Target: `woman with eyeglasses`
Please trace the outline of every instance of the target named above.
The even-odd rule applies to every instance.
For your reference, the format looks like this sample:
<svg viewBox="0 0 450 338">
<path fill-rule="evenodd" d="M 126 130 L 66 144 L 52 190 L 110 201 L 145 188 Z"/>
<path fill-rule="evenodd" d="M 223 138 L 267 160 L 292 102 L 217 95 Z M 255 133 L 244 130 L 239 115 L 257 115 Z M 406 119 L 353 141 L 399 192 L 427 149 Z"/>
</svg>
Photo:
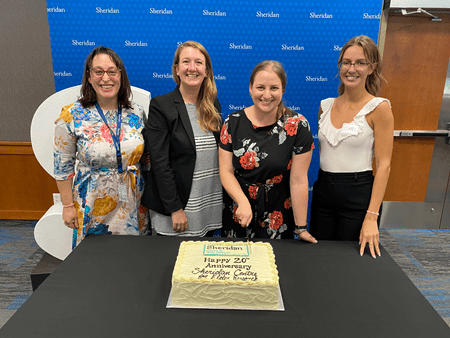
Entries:
<svg viewBox="0 0 450 338">
<path fill-rule="evenodd" d="M 390 172 L 391 157 L 393 146 L 393 132 L 394 122 L 389 100 L 377 96 L 381 83 L 381 60 L 377 46 L 371 38 L 362 35 L 353 38 L 346 43 L 342 49 L 338 60 L 339 76 L 341 82 L 338 91 L 339 97 L 326 99 L 321 102 L 319 113 L 319 124 L 320 168 L 318 180 L 314 183 L 311 210 L 311 234 L 319 240 L 344 240 L 360 242 L 360 253 L 362 256 L 367 244 L 372 257 L 381 256 L 379 245 L 379 227 L 381 206 Z M 375 177 L 372 172 L 373 159 L 375 159 L 376 171 Z"/>
<path fill-rule="evenodd" d="M 220 181 L 217 149 L 220 127 L 222 122 L 220 105 L 218 100 L 211 59 L 204 46 L 195 41 L 188 41 L 179 45 L 175 53 L 172 66 L 172 73 L 176 86 L 174 90 L 164 95 L 153 97 L 150 103 L 149 115 L 144 134 L 146 146 L 150 153 L 151 163 L 150 171 L 144 173 L 146 184 L 142 205 L 148 208 L 152 225 L 158 235 L 173 236 L 212 236 L 216 230 L 222 228 L 222 187 Z"/>
<path fill-rule="evenodd" d="M 139 220 L 139 206 L 143 188 L 143 180 L 141 176 L 139 162 L 144 149 L 144 142 L 142 134 L 144 109 L 130 100 L 131 88 L 123 62 L 113 50 L 101 46 L 92 50 L 85 63 L 80 97 L 78 101 L 62 108 L 61 116 L 55 121 L 54 156 L 54 173 L 63 206 L 63 220 L 66 226 L 74 229 L 73 248 L 88 234 L 117 234 L 138 235 L 147 233 L 147 224 Z"/>
</svg>

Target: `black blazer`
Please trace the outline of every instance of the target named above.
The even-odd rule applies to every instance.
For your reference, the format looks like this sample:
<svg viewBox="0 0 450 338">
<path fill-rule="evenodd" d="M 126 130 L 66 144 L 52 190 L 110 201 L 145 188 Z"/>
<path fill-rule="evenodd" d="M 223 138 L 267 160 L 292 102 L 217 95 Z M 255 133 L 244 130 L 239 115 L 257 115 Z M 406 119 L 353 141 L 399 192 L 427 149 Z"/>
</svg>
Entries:
<svg viewBox="0 0 450 338">
<path fill-rule="evenodd" d="M 190 194 L 196 158 L 195 142 L 192 128 L 184 101 L 178 87 L 170 93 L 152 98 L 150 104 L 148 118 L 144 132 L 145 146 L 150 154 L 151 168 L 149 172 L 143 172 L 145 183 L 144 193 L 141 201 L 142 205 L 159 213 L 169 215 L 173 212 L 185 208 Z M 221 107 L 217 97 L 214 105 L 220 114 Z M 217 144 L 219 141 L 219 132 L 214 132 Z"/>
</svg>

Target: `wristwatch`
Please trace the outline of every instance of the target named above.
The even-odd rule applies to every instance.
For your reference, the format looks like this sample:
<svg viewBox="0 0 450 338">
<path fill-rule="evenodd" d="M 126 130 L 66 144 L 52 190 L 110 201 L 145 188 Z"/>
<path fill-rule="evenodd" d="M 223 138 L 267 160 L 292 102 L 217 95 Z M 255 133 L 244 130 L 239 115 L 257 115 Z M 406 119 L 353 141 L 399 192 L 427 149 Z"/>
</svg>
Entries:
<svg viewBox="0 0 450 338">
<path fill-rule="evenodd" d="M 294 229 L 294 233 L 298 235 L 299 235 L 303 232 L 308 230 L 307 229 L 308 224 L 307 224 L 303 226 L 301 226 L 295 225 Z"/>
</svg>

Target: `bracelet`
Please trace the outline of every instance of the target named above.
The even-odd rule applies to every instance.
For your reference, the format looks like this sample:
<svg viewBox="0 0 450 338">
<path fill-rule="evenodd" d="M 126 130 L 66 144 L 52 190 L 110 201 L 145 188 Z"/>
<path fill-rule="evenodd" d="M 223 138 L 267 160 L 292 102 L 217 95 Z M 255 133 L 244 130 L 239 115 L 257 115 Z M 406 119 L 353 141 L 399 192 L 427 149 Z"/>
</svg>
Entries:
<svg viewBox="0 0 450 338">
<path fill-rule="evenodd" d="M 308 224 L 303 225 L 305 226 L 301 226 L 295 225 L 294 229 L 294 233 L 299 235 L 300 234 L 305 231 L 307 230 L 307 228 Z"/>
<path fill-rule="evenodd" d="M 72 203 L 67 205 L 63 205 L 64 208 L 66 208 L 74 206 L 74 205 L 73 201 Z"/>
<path fill-rule="evenodd" d="M 369 213 L 379 216 L 379 213 L 375 212 L 374 212 L 367 210 L 367 213 Z"/>
</svg>

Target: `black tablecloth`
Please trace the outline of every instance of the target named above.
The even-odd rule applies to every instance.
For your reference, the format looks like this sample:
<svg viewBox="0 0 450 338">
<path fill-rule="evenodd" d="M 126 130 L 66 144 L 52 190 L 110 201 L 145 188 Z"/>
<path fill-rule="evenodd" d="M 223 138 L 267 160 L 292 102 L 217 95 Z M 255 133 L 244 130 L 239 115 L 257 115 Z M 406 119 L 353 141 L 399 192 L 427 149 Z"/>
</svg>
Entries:
<svg viewBox="0 0 450 338">
<path fill-rule="evenodd" d="M 450 338 L 450 329 L 447 325 L 383 248 L 381 258 L 373 259 L 369 255 L 359 256 L 357 242 L 323 242 L 312 244 L 291 240 L 275 240 L 270 242 L 273 246 L 280 277 L 280 285 L 286 311 L 207 310 L 203 309 L 167 309 L 166 305 L 171 288 L 171 277 L 180 242 L 187 238 L 116 236 L 88 236 L 51 275 L 0 330 L 0 337 L 53 337 L 57 338 L 84 337 L 196 337 L 247 337 L 374 337 L 378 338 L 395 337 L 419 337 Z"/>
</svg>

